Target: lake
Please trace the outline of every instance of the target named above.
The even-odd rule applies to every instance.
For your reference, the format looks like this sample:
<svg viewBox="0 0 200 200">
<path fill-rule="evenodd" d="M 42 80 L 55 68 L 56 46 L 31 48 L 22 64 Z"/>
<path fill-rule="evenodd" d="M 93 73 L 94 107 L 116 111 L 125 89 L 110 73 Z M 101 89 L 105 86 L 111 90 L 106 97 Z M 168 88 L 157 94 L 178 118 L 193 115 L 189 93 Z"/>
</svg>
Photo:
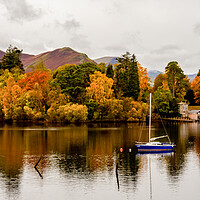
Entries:
<svg viewBox="0 0 200 200">
<path fill-rule="evenodd" d="M 34 199 L 49 200 L 62 199 L 93 200 L 107 199 L 120 200 L 134 199 L 142 200 L 150 199 L 161 200 L 182 200 L 186 199 L 199 200 L 200 196 L 200 123 L 165 124 L 165 127 L 172 141 L 176 143 L 176 147 L 175 152 L 163 154 L 137 154 L 135 147 L 135 141 L 148 139 L 148 128 L 146 124 L 130 123 L 126 124 L 120 123 L 90 123 L 88 124 L 57 126 L 53 125 L 47 126 L 38 125 L 6 124 L 0 124 L 0 199 L 11 200 L 9 199 L 30 200 Z M 153 122 L 152 135 L 157 136 L 164 134 L 164 130 L 161 124 Z M 37 164 L 37 171 L 34 167 L 41 157 L 41 161 Z"/>
</svg>

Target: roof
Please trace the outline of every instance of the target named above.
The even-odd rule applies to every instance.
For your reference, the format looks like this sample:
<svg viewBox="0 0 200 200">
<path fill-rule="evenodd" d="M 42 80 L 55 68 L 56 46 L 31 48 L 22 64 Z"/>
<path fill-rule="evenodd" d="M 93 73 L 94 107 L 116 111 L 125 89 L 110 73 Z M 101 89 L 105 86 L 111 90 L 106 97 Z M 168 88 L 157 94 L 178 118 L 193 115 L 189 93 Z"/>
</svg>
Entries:
<svg viewBox="0 0 200 200">
<path fill-rule="evenodd" d="M 190 110 L 189 109 L 188 114 L 196 114 L 200 113 L 200 110 Z"/>
<path fill-rule="evenodd" d="M 181 103 L 177 103 L 180 105 L 189 105 L 185 102 L 179 102 Z"/>
</svg>

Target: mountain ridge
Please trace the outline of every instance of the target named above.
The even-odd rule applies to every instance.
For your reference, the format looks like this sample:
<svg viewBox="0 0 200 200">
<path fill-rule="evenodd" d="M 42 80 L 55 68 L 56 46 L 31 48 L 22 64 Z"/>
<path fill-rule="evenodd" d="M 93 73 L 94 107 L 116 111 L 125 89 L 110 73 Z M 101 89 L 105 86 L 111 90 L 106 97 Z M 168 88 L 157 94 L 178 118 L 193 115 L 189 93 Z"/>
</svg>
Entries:
<svg viewBox="0 0 200 200">
<path fill-rule="evenodd" d="M 43 61 L 45 66 L 49 69 L 53 70 L 52 71 L 56 69 L 60 66 L 67 64 L 77 64 L 75 65 L 81 64 L 85 62 L 91 62 L 95 64 L 98 64 L 102 62 L 107 64 L 113 64 L 113 65 L 117 63 L 117 58 L 119 57 L 110 56 L 106 56 L 91 60 L 85 53 L 81 53 L 76 51 L 69 47 L 62 47 L 64 48 L 59 48 L 54 50 L 48 51 L 35 55 L 24 53 L 21 54 L 21 60 L 23 64 L 26 71 L 28 73 L 31 69 L 27 67 L 36 65 L 40 62 Z M 162 72 L 158 70 L 148 70 L 148 73 L 151 80 L 153 82 L 157 75 L 164 72 Z M 191 83 L 196 76 L 196 74 L 191 74 L 187 75 L 190 80 Z M 4 51 L 0 50 L 0 59 L 5 55 Z"/>
<path fill-rule="evenodd" d="M 54 50 L 41 53 L 37 55 L 33 55 L 24 53 L 21 54 L 21 60 L 24 66 L 24 68 L 28 73 L 31 69 L 27 67 L 32 66 L 34 66 L 38 64 L 39 62 L 43 61 L 44 64 L 47 68 L 52 70 L 52 71 L 56 69 L 60 66 L 67 64 L 77 64 L 75 65 L 81 64 L 86 62 L 90 62 L 96 64 L 96 62 L 89 58 L 86 54 L 78 52 L 69 47 L 62 47 L 64 48 L 59 48 Z M 0 59 L 6 54 L 4 53 L 6 52 L 0 51 Z"/>
</svg>

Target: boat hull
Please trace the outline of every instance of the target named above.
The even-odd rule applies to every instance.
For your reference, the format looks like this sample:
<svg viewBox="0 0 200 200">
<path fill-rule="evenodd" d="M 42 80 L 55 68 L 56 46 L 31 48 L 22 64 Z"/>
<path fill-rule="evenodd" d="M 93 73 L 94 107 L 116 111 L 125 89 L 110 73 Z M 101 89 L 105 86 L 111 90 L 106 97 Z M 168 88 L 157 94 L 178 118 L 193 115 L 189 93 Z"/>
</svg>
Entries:
<svg viewBox="0 0 200 200">
<path fill-rule="evenodd" d="M 136 146 L 138 150 L 138 152 L 166 152 L 173 151 L 173 150 L 175 146 L 176 145 L 145 145 L 137 144 Z"/>
</svg>

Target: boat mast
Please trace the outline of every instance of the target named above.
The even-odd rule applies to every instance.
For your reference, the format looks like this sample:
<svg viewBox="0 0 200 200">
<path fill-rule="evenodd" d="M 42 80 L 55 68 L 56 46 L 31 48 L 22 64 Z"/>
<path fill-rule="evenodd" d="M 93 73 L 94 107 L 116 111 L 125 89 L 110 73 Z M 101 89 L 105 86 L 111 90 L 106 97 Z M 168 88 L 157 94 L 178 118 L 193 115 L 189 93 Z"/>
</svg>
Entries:
<svg viewBox="0 0 200 200">
<path fill-rule="evenodd" d="M 149 141 L 150 143 L 151 133 L 151 92 L 150 95 L 150 103 L 149 116 Z"/>
</svg>

